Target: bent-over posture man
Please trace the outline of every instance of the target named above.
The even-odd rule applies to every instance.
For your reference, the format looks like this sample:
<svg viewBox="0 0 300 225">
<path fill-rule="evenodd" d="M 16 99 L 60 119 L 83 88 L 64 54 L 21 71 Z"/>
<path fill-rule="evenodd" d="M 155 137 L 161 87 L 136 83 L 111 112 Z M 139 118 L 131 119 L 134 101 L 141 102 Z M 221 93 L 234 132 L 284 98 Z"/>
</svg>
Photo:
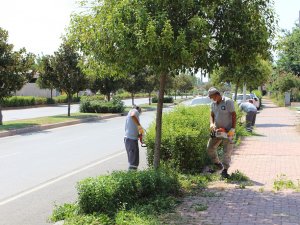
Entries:
<svg viewBox="0 0 300 225">
<path fill-rule="evenodd" d="M 246 128 L 248 132 L 252 132 L 253 128 L 255 124 L 256 119 L 257 109 L 255 105 L 253 104 L 253 100 L 251 99 L 249 99 L 249 102 L 244 102 L 239 105 L 240 110 L 244 111 L 246 114 Z"/>
<path fill-rule="evenodd" d="M 221 175 L 224 178 L 229 178 L 228 169 L 230 167 L 231 157 L 233 149 L 233 144 L 232 140 L 235 132 L 236 122 L 236 114 L 233 100 L 224 96 L 222 97 L 220 93 L 216 88 L 213 87 L 208 90 L 208 95 L 213 101 L 211 104 L 210 125 L 210 129 L 213 133 L 222 127 L 227 132 L 228 138 L 223 138 L 211 136 L 208 142 L 207 149 L 208 154 L 215 166 L 217 171 L 222 171 Z M 223 147 L 224 155 L 222 164 L 217 154 L 217 148 L 223 142 L 224 149 Z"/>
</svg>

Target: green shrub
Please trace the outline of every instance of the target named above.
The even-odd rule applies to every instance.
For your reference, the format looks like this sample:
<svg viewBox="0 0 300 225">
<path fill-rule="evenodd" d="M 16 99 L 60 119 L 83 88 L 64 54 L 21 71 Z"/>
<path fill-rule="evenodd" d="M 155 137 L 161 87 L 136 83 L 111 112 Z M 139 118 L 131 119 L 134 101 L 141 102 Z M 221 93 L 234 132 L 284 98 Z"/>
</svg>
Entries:
<svg viewBox="0 0 300 225">
<path fill-rule="evenodd" d="M 67 95 L 61 95 L 53 98 L 55 102 L 59 104 L 63 103 L 67 103 L 68 102 L 68 98 Z M 74 95 L 71 100 L 73 103 L 77 103 L 80 102 L 80 97 L 78 97 Z"/>
<path fill-rule="evenodd" d="M 113 98 L 112 101 L 108 102 L 103 100 L 98 100 L 93 97 L 86 97 L 82 99 L 80 103 L 80 112 L 89 113 L 120 113 L 124 112 L 124 104 L 121 100 L 117 98 Z"/>
<path fill-rule="evenodd" d="M 64 221 L 64 225 L 115 225 L 107 215 L 99 214 L 101 215 L 77 215 L 73 217 L 68 218 Z"/>
<path fill-rule="evenodd" d="M 173 97 L 164 97 L 164 101 L 162 102 L 167 103 L 173 103 L 174 101 Z M 158 98 L 157 97 L 153 97 L 152 99 L 152 103 L 158 103 Z"/>
<path fill-rule="evenodd" d="M 5 107 L 18 107 L 31 106 L 35 105 L 35 97 L 31 96 L 12 96 L 14 97 L 7 98 L 4 100 L 3 105 Z"/>
<path fill-rule="evenodd" d="M 72 204 L 66 203 L 60 206 L 55 205 L 55 207 L 52 214 L 50 218 L 50 221 L 54 222 L 66 219 L 66 218 L 70 218 L 78 214 L 79 210 L 79 208 L 77 204 Z"/>
<path fill-rule="evenodd" d="M 132 207 L 140 201 L 159 195 L 174 195 L 178 194 L 180 189 L 176 174 L 165 170 L 161 170 L 157 171 L 153 170 L 146 170 L 148 171 L 128 172 L 115 172 L 108 176 L 102 176 L 95 178 L 89 178 L 84 180 L 79 183 L 77 188 L 79 197 L 78 202 L 80 209 L 85 213 L 92 213 L 96 212 L 108 214 L 110 215 L 116 213 L 117 209 L 125 208 L 127 209 Z"/>
<path fill-rule="evenodd" d="M 176 108 L 171 112 L 163 115 L 162 133 L 161 156 L 161 161 L 168 164 L 173 168 L 177 168 L 181 172 L 194 172 L 201 171 L 203 167 L 211 163 L 210 162 L 206 150 L 209 137 L 210 137 L 209 126 L 210 111 L 209 106 L 187 107 L 181 106 Z M 153 165 L 153 161 L 155 144 L 155 122 L 148 129 L 145 139 L 147 146 L 147 157 L 149 165 Z M 237 121 L 236 132 L 237 136 L 248 134 L 241 123 L 242 112 L 237 111 Z"/>
<path fill-rule="evenodd" d="M 208 106 L 199 106 L 195 107 L 178 107 L 173 111 L 163 115 L 162 134 L 161 157 L 162 162 L 166 162 L 172 167 L 179 169 L 179 171 L 198 171 L 206 165 L 209 160 L 206 151 L 206 147 L 209 136 L 209 119 L 210 111 Z M 155 143 L 155 124 L 153 123 L 148 130 L 146 136 L 148 165 L 153 165 L 153 159 Z"/>
</svg>

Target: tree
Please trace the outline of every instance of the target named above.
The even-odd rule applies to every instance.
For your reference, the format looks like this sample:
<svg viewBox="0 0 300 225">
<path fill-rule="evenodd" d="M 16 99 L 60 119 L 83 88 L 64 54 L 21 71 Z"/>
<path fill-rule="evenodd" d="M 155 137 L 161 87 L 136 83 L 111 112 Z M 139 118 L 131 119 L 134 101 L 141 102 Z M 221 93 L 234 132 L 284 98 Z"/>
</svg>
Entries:
<svg viewBox="0 0 300 225">
<path fill-rule="evenodd" d="M 157 88 L 157 82 L 158 84 L 157 76 L 154 75 L 150 68 L 146 67 L 145 70 L 145 75 L 146 77 L 144 78 L 143 89 L 147 94 L 148 92 L 149 104 L 150 106 L 152 102 L 151 97 L 152 92 Z"/>
<path fill-rule="evenodd" d="M 247 82 L 247 76 L 245 75 L 249 70 L 249 68 L 256 63 L 258 57 L 268 61 L 270 57 L 270 51 L 272 47 L 271 41 L 274 37 L 275 27 L 274 12 L 272 9 L 272 1 L 268 0 L 265 1 L 259 0 L 246 1 L 242 0 L 234 0 L 230 1 L 225 1 L 216 12 L 215 16 L 216 18 L 214 25 L 216 29 L 216 49 L 214 57 L 216 56 L 219 66 L 223 67 L 220 72 L 224 75 L 221 81 L 229 81 L 236 85 L 236 91 L 245 82 Z"/>
<path fill-rule="evenodd" d="M 45 89 L 50 89 L 51 93 L 51 100 L 53 97 L 53 90 L 57 85 L 58 87 L 58 81 L 56 76 L 55 75 L 53 65 L 53 57 L 49 55 L 45 55 L 47 56 L 42 56 L 38 61 L 38 68 L 39 76 L 37 80 L 37 83 L 40 88 Z"/>
<path fill-rule="evenodd" d="M 184 74 L 183 73 L 181 74 L 177 77 L 178 87 L 178 88 L 181 92 L 186 94 L 186 98 L 187 96 L 187 92 L 193 90 L 194 86 L 195 88 L 196 81 L 195 77 L 191 76 L 192 75 Z"/>
<path fill-rule="evenodd" d="M 149 0 L 133 0 L 129 1 L 113 0 L 105 0 L 99 1 L 95 0 L 87 12 L 79 14 L 73 16 L 69 30 L 70 38 L 74 40 L 82 52 L 127 74 L 133 74 L 142 66 L 149 66 L 159 79 L 159 94 L 156 121 L 156 137 L 154 159 L 154 167 L 158 168 L 160 161 L 161 133 L 163 100 L 167 77 L 189 70 L 195 74 L 200 68 L 206 71 L 210 71 L 218 61 L 220 65 L 237 63 L 240 65 L 255 54 L 266 51 L 269 46 L 269 31 L 267 27 L 271 25 L 271 11 L 269 5 L 269 0 L 255 0 L 251 1 L 235 0 L 206 0 L 202 1 L 184 0 L 167 0 L 163 1 Z"/>
<path fill-rule="evenodd" d="M 130 93 L 131 93 L 132 105 L 134 105 L 134 98 L 135 94 L 139 92 L 143 89 L 144 85 L 144 81 L 146 77 L 145 76 L 142 70 L 140 71 L 138 71 L 127 76 L 127 77 L 124 81 L 124 89 Z"/>
<path fill-rule="evenodd" d="M 293 32 L 285 32 L 283 37 L 281 39 L 278 44 L 279 46 L 279 58 L 277 62 L 279 68 L 288 72 L 291 72 L 298 76 L 300 76 L 300 29 L 299 27 L 295 27 L 292 31 Z"/>
<path fill-rule="evenodd" d="M 68 116 L 70 116 L 70 106 L 73 95 L 79 91 L 85 89 L 85 87 L 81 86 L 81 83 L 86 83 L 86 77 L 82 72 L 78 64 L 79 64 L 80 57 L 73 46 L 65 42 L 60 46 L 57 52 L 54 53 L 53 64 L 53 73 L 55 74 L 57 81 L 56 87 L 67 94 L 68 102 Z"/>
<path fill-rule="evenodd" d="M 18 51 L 13 51 L 13 45 L 8 43 L 8 32 L 0 28 L 0 125 L 3 125 L 2 106 L 4 99 L 11 96 L 13 92 L 21 89 L 25 83 L 29 81 L 33 77 L 34 71 L 33 69 L 35 57 L 32 53 L 26 53 L 25 47 Z"/>
<path fill-rule="evenodd" d="M 272 71 L 272 67 L 270 62 L 261 58 L 262 57 L 257 57 L 256 60 L 248 64 L 246 64 L 237 68 L 221 67 L 215 69 L 211 76 L 213 85 L 218 86 L 223 83 L 235 83 L 235 99 L 238 90 L 244 82 L 247 84 L 248 88 L 253 89 L 258 87 L 262 85 L 268 81 L 271 75 Z"/>
</svg>

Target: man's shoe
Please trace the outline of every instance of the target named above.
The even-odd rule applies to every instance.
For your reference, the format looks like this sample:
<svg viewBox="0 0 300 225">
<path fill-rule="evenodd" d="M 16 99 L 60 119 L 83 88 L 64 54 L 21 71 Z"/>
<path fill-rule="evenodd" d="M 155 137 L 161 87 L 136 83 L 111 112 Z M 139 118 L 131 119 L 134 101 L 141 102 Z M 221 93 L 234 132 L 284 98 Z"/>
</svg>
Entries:
<svg viewBox="0 0 300 225">
<path fill-rule="evenodd" d="M 229 179 L 230 178 L 230 174 L 229 176 L 227 169 L 223 169 L 222 173 L 221 174 L 222 178 Z"/>
</svg>

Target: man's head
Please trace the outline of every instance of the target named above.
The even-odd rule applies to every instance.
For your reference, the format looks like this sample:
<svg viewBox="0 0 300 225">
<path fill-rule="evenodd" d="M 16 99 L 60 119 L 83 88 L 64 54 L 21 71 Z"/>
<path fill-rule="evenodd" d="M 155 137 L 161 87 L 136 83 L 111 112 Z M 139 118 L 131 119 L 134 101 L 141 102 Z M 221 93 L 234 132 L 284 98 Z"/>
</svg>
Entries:
<svg viewBox="0 0 300 225">
<path fill-rule="evenodd" d="M 211 87 L 208 91 L 208 97 L 211 99 L 215 102 L 219 102 L 222 98 L 220 93 L 215 87 Z"/>
<path fill-rule="evenodd" d="M 136 109 L 141 115 L 142 110 L 141 107 L 140 107 L 137 105 L 133 105 L 133 107 L 131 108 Z"/>
</svg>

